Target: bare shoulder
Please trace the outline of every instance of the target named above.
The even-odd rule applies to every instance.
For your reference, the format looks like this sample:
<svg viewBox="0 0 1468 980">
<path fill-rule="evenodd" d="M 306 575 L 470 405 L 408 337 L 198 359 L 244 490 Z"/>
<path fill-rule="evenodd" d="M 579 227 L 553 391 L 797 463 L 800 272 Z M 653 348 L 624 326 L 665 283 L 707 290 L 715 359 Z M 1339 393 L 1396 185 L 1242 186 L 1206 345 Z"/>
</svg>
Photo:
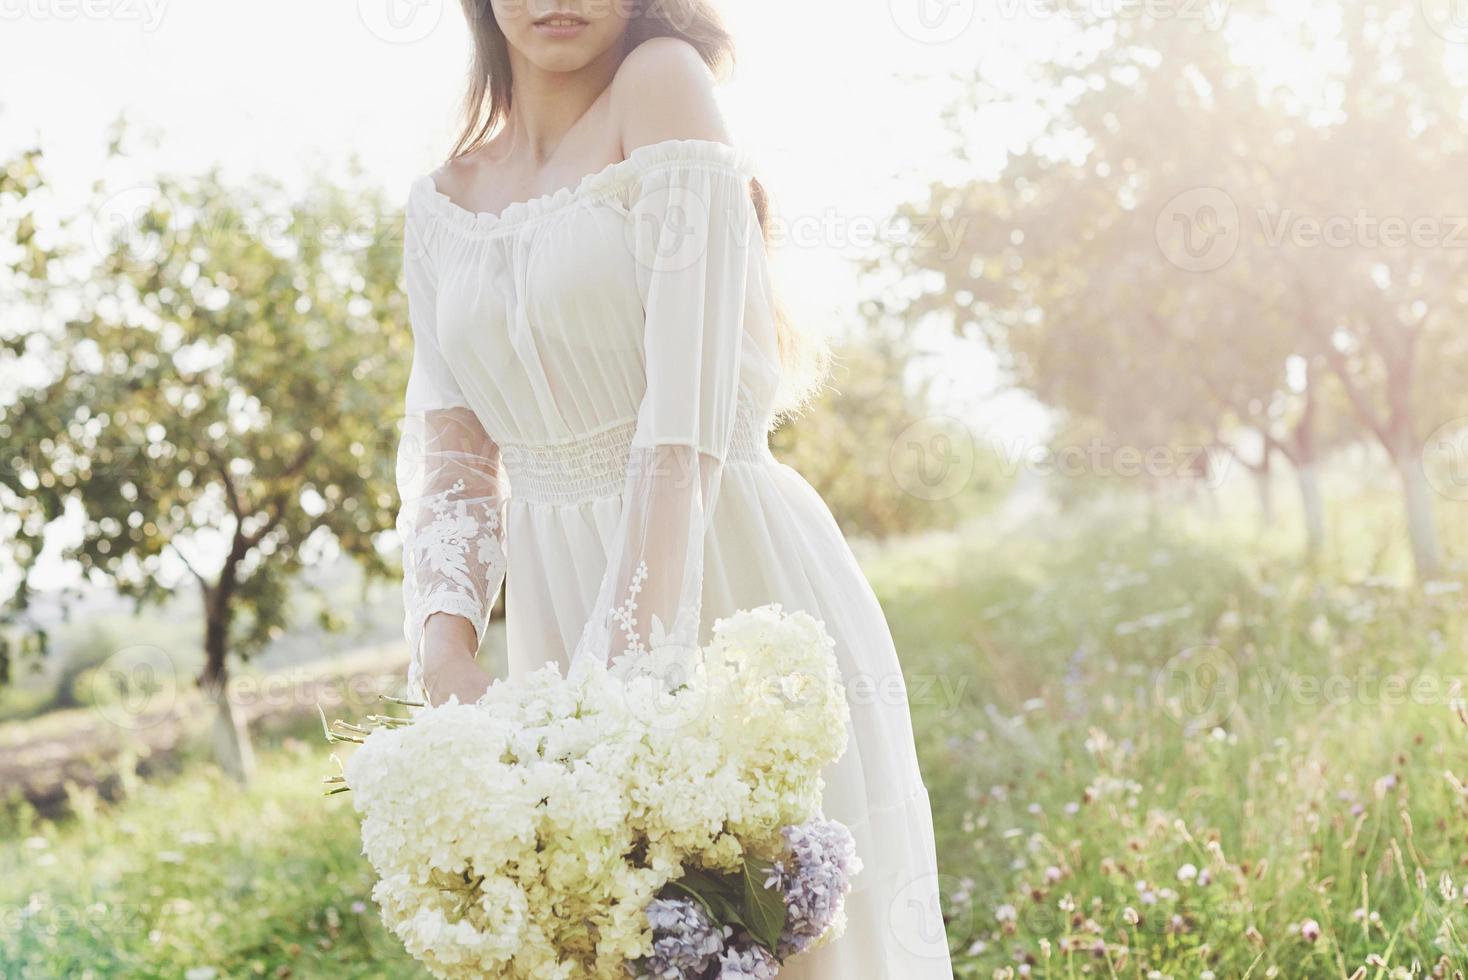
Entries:
<svg viewBox="0 0 1468 980">
<path fill-rule="evenodd" d="M 684 83 L 706 83 L 712 86 L 712 76 L 695 47 L 685 39 L 663 36 L 650 38 L 640 43 L 624 57 L 613 82 L 614 85 L 636 84 L 649 81 L 655 83 L 678 80 Z"/>
<path fill-rule="evenodd" d="M 668 37 L 656 37 L 643 42 L 626 55 L 611 84 L 610 110 L 621 139 L 624 154 L 640 146 L 672 139 L 704 139 L 730 143 L 729 135 L 716 99 L 713 76 L 695 48 L 685 40 Z"/>
<path fill-rule="evenodd" d="M 466 200 L 470 191 L 475 185 L 474 174 L 478 172 L 469 159 L 476 155 L 472 153 L 449 160 L 434 170 L 429 175 L 437 191 L 457 202 Z"/>
<path fill-rule="evenodd" d="M 475 204 L 479 189 L 499 183 L 502 151 L 496 144 L 496 139 L 490 141 L 460 156 L 449 160 L 429 174 L 438 191 L 446 195 L 456 202 L 466 202 L 471 206 Z"/>
</svg>

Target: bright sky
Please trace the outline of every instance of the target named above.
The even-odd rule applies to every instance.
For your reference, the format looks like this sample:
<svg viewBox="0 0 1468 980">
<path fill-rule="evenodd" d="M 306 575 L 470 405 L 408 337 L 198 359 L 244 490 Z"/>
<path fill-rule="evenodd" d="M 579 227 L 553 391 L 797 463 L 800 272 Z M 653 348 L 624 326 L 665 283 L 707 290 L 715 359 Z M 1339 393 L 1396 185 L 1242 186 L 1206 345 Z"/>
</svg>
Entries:
<svg viewBox="0 0 1468 980">
<path fill-rule="evenodd" d="M 246 4 L 137 0 L 0 0 L 0 154 L 39 143 L 62 200 L 83 200 L 102 163 L 107 126 L 123 112 L 137 130 L 157 132 L 163 145 L 139 170 L 193 171 L 216 165 L 237 178 L 263 172 L 287 180 L 313 166 L 330 172 L 354 153 L 371 176 L 402 196 L 413 176 L 437 166 L 450 140 L 469 46 L 460 6 L 452 0 L 255 0 Z M 790 235 L 781 260 L 785 300 L 799 316 L 834 329 L 851 319 L 856 280 L 850 264 L 895 205 L 920 190 L 948 142 L 939 117 L 953 90 L 952 71 L 1013 71 L 1023 25 L 1014 0 L 993 0 L 986 11 L 970 0 L 878 0 L 823 4 L 768 0 L 726 0 L 722 8 L 738 42 L 739 69 L 724 90 L 724 106 L 736 138 L 756 154 Z M 935 333 L 926 343 L 942 351 L 948 406 L 983 426 L 1011 430 L 1036 424 L 1009 399 L 989 401 L 996 377 L 983 352 Z M 970 150 L 997 161 L 1006 140 L 997 134 Z"/>
</svg>

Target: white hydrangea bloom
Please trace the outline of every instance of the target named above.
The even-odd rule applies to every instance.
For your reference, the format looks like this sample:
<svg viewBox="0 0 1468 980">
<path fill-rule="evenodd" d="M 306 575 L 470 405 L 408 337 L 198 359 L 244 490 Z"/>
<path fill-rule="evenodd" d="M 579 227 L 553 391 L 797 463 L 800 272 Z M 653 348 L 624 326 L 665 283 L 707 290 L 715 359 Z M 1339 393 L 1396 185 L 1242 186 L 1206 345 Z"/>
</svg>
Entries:
<svg viewBox="0 0 1468 980">
<path fill-rule="evenodd" d="M 840 757 L 847 743 L 848 710 L 828 633 L 812 617 L 766 605 L 716 622 L 712 644 L 696 654 L 667 647 L 620 659 L 610 668 L 582 658 L 564 678 L 552 664 L 510 683 L 495 683 L 476 705 L 449 704 L 421 711 L 408 726 L 375 730 L 352 755 L 344 770 L 362 821 L 363 850 L 379 877 L 373 893 L 387 925 L 430 972 L 441 978 L 496 976 L 517 980 L 624 979 L 626 961 L 646 956 L 652 947 L 646 907 L 687 865 L 730 871 L 748 854 L 772 858 L 779 850 L 781 828 L 819 816 L 823 768 Z"/>
</svg>

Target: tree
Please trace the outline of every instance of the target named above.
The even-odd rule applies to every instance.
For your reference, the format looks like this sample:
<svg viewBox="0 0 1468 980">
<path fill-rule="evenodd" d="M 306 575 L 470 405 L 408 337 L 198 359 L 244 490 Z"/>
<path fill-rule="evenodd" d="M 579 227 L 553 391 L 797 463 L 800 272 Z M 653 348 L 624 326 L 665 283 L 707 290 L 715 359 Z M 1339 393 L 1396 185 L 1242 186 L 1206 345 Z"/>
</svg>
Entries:
<svg viewBox="0 0 1468 980">
<path fill-rule="evenodd" d="M 1468 305 L 1465 275 L 1468 271 L 1468 196 L 1461 177 L 1468 167 L 1468 136 L 1462 124 L 1468 80 L 1429 18 L 1390 5 L 1336 2 L 1339 37 L 1305 34 L 1308 52 L 1344 44 L 1345 57 L 1333 75 L 1330 120 L 1300 133 L 1300 166 L 1288 176 L 1295 201 L 1334 217 L 1337 230 L 1297 226 L 1290 239 L 1305 287 L 1301 313 L 1312 347 L 1337 378 L 1361 424 L 1386 453 L 1400 479 L 1408 538 L 1419 579 L 1439 572 L 1441 555 L 1431 493 L 1423 463 L 1423 445 L 1433 427 L 1465 412 L 1461 375 L 1468 364 L 1468 342 L 1460 325 Z M 1326 246 L 1301 247 L 1301 234 Z"/>
<path fill-rule="evenodd" d="M 8 396 L 2 395 L 17 386 L 28 328 L 37 320 L 24 314 L 41 308 L 53 269 L 62 258 L 64 251 L 38 234 L 37 201 L 44 193 L 45 185 L 39 149 L 22 152 L 0 165 L 0 225 L 12 231 L 0 240 L 0 295 L 12 298 L 0 322 L 0 412 Z M 21 656 L 37 656 L 46 646 L 45 632 L 14 629 L 15 610 L 0 608 L 0 684 L 10 681 L 15 663 Z M 15 537 L 19 530 L 16 509 L 4 494 L 4 484 L 0 488 L 0 541 Z"/>
<path fill-rule="evenodd" d="M 1165 440 L 1187 440 L 1200 424 L 1221 435 L 1243 425 L 1295 466 L 1312 551 L 1318 549 L 1323 522 L 1316 468 L 1322 451 L 1364 431 L 1376 438 L 1401 474 L 1413 555 L 1420 578 L 1437 571 L 1437 544 L 1421 461 L 1424 410 L 1442 416 L 1462 402 L 1447 380 L 1464 368 L 1468 345 L 1455 325 L 1464 310 L 1464 250 L 1371 240 L 1373 227 L 1445 223 L 1460 213 L 1466 138 L 1459 123 L 1466 89 L 1443 45 L 1416 10 L 1341 0 L 1312 8 L 1310 17 L 1252 0 L 1231 4 L 1226 26 L 1198 21 L 1182 14 L 1114 16 L 1100 9 L 1073 10 L 1055 59 L 1037 66 L 1023 91 L 1001 92 L 981 83 L 979 101 L 955 109 L 955 119 L 972 118 L 992 101 L 1038 107 L 1044 120 L 1028 144 L 1011 155 L 998 179 L 933 185 L 927 202 L 914 209 L 964 219 L 960 249 L 900 247 L 890 259 L 910 271 L 936 274 L 937 285 L 913 300 L 910 313 L 951 315 L 956 329 L 982 334 L 1008 357 L 1017 382 L 1060 410 L 1103 418 L 1111 430 L 1168 431 Z M 1287 57 L 1261 57 L 1251 46 L 1268 37 L 1292 46 Z M 1345 405 L 1358 422 L 1321 415 Z"/>
<path fill-rule="evenodd" d="M 846 534 L 878 537 L 948 527 L 997 503 L 1006 484 L 999 460 L 962 423 L 935 412 L 925 384 L 913 380 L 915 355 L 901 339 L 886 337 L 878 303 L 872 303 L 861 331 L 838 349 L 827 383 L 800 415 L 777 428 L 771 443 L 780 460 L 793 466 L 817 490 Z M 946 448 L 949 460 L 939 460 L 940 447 Z"/>
<path fill-rule="evenodd" d="M 375 542 L 395 522 L 394 412 L 405 383 L 410 339 L 399 283 L 399 219 L 377 196 L 318 180 L 295 200 L 265 181 L 237 188 L 210 174 L 100 196 L 95 214 L 118 217 L 97 238 L 100 256 L 82 280 L 44 284 L 60 323 L 25 328 L 5 342 L 10 357 L 26 359 L 28 379 L 13 402 L 0 408 L 0 437 L 7 448 L 0 488 L 15 506 L 20 528 L 8 544 L 16 563 L 29 570 L 52 524 L 70 512 L 80 517 L 81 539 L 65 553 L 90 579 L 105 580 L 140 603 L 159 600 L 192 582 L 202 593 L 204 666 L 198 682 L 218 708 L 220 762 L 243 778 L 252 767 L 248 739 L 227 695 L 229 653 L 248 655 L 279 631 L 289 616 L 291 580 L 305 566 L 340 552 L 364 562 L 372 574 L 388 572 Z M 23 581 L 16 602 L 24 605 L 29 590 Z"/>
</svg>

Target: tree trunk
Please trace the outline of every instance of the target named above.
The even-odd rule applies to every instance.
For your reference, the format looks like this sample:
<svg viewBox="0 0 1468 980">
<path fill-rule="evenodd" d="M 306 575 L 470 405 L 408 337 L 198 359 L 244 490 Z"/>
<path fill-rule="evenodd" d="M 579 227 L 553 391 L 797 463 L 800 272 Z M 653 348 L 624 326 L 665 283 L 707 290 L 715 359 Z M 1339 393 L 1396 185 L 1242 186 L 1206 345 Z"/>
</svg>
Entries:
<svg viewBox="0 0 1468 980">
<path fill-rule="evenodd" d="M 214 707 L 215 716 L 211 729 L 211 746 L 214 759 L 223 771 L 242 785 L 250 783 L 255 771 L 255 761 L 247 723 L 241 714 L 236 712 L 229 696 L 227 685 L 204 687 L 205 695 Z"/>
<path fill-rule="evenodd" d="M 1261 531 L 1267 532 L 1273 529 L 1276 521 L 1273 489 L 1271 475 L 1267 471 L 1255 474 L 1256 487 L 1259 500 L 1259 520 Z"/>
<path fill-rule="evenodd" d="M 1318 458 L 1315 425 L 1317 403 L 1316 382 L 1307 362 L 1303 389 L 1304 403 L 1303 410 L 1291 433 L 1292 448 L 1285 451 L 1296 472 L 1306 533 L 1306 557 L 1309 564 L 1316 564 L 1324 550 L 1325 536 L 1325 518 L 1317 465 Z"/>
<path fill-rule="evenodd" d="M 1419 581 L 1428 581 L 1440 572 L 1441 560 L 1433 509 L 1433 493 L 1426 476 L 1420 457 L 1414 454 L 1399 454 L 1395 461 L 1402 480 L 1407 528 L 1417 577 Z"/>
<path fill-rule="evenodd" d="M 220 585 L 209 591 L 206 600 L 205 648 L 206 664 L 199 681 L 202 691 L 216 711 L 211 731 L 211 745 L 214 759 L 221 769 L 241 784 L 247 784 L 254 775 L 255 761 L 246 720 L 235 710 L 229 695 L 227 664 L 229 620 L 229 595 L 223 586 L 231 576 L 225 575 Z"/>
<path fill-rule="evenodd" d="M 1260 464 L 1256 467 L 1251 467 L 1250 471 L 1254 479 L 1259 503 L 1259 521 L 1261 531 L 1268 532 L 1275 527 L 1275 507 L 1273 481 L 1273 462 L 1274 454 L 1266 440 Z"/>
<path fill-rule="evenodd" d="M 1316 464 L 1312 461 L 1298 463 L 1294 466 L 1301 501 L 1306 533 L 1306 555 L 1309 562 L 1314 563 L 1319 557 L 1323 549 L 1325 532 L 1324 510 Z"/>
</svg>

